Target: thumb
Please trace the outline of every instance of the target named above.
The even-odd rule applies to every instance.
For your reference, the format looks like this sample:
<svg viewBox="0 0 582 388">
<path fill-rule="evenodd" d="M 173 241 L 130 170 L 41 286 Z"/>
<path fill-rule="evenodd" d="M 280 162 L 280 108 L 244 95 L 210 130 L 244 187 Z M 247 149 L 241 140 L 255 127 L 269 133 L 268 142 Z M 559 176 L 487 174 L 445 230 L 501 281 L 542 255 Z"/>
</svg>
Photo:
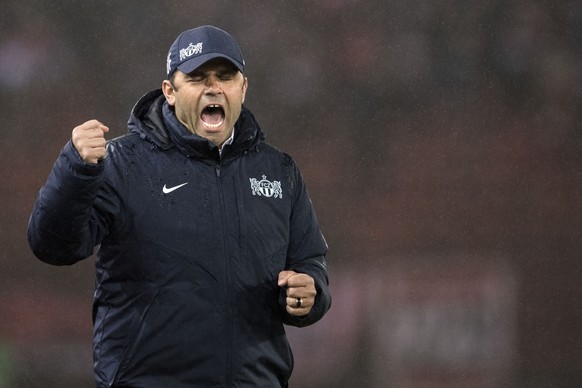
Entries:
<svg viewBox="0 0 582 388">
<path fill-rule="evenodd" d="M 279 273 L 278 280 L 278 286 L 281 287 L 286 286 L 289 278 L 297 274 L 295 271 L 282 271 Z"/>
</svg>

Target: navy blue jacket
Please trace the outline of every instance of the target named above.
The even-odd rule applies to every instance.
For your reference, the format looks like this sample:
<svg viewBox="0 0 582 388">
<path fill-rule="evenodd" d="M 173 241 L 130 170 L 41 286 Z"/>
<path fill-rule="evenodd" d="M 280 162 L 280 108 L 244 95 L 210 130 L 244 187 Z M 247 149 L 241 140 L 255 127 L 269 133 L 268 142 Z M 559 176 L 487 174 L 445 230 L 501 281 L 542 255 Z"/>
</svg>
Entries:
<svg viewBox="0 0 582 388">
<path fill-rule="evenodd" d="M 39 260 L 56 265 L 69 265 L 92 255 L 96 246 L 96 286 L 93 310 L 95 376 L 98 387 L 266 387 L 285 386 L 293 368 L 293 357 L 282 325 L 306 326 L 318 321 L 331 306 L 325 259 L 327 249 L 302 177 L 292 158 L 264 141 L 264 135 L 251 112 L 244 107 L 236 124 L 234 142 L 223 150 L 222 157 L 212 143 L 189 132 L 170 110 L 159 89 L 143 96 L 132 111 L 128 134 L 108 142 L 108 156 L 98 164 L 85 163 L 70 142 L 64 147 L 34 205 L 28 229 L 29 244 Z M 290 269 L 313 276 L 318 294 L 314 307 L 308 316 L 294 317 L 285 312 L 284 291 L 277 286 L 278 272 Z"/>
</svg>

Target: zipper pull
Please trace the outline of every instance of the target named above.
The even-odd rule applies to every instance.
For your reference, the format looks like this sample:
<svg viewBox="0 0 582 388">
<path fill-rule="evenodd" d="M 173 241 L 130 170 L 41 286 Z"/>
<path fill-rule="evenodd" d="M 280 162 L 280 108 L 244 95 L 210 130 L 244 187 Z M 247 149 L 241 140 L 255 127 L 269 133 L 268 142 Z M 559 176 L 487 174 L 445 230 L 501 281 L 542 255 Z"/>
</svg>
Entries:
<svg viewBox="0 0 582 388">
<path fill-rule="evenodd" d="M 217 178 L 218 177 L 220 177 L 220 164 L 217 163 L 215 166 L 215 170 Z"/>
</svg>

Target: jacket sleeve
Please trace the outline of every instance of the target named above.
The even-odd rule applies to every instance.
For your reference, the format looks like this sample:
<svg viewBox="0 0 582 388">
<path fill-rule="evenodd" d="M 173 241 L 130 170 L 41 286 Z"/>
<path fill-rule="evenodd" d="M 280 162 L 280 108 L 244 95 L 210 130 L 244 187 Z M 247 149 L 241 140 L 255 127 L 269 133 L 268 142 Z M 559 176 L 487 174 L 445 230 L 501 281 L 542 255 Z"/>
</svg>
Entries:
<svg viewBox="0 0 582 388">
<path fill-rule="evenodd" d="M 310 275 L 314 280 L 317 293 L 314 306 L 308 315 L 301 317 L 292 316 L 285 311 L 284 324 L 300 327 L 311 325 L 321 319 L 331 306 L 331 298 L 328 287 L 328 278 L 326 260 L 328 247 L 322 233 L 303 179 L 298 168 L 293 164 L 295 179 L 295 195 L 293 207 L 290 219 L 290 240 L 287 253 L 287 268 L 296 272 Z"/>
<path fill-rule="evenodd" d="M 97 198 L 105 179 L 106 159 L 98 164 L 91 164 L 84 162 L 70 140 L 65 146 L 54 165 L 45 184 L 41 189 L 34 204 L 28 226 L 28 242 L 33 252 L 40 260 L 53 265 L 69 265 L 92 255 L 95 245 L 99 243 L 107 232 L 107 213 L 102 206 L 96 206 L 97 203 L 105 203 Z"/>
</svg>

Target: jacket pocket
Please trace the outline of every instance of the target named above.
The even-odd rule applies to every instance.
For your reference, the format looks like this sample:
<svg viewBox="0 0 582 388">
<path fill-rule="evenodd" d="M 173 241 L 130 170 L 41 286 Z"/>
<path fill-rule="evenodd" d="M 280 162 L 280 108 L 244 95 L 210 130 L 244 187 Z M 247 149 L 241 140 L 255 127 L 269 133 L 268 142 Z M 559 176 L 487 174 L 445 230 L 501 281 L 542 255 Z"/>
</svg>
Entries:
<svg viewBox="0 0 582 388">
<path fill-rule="evenodd" d="M 159 289 L 156 289 L 149 301 L 142 310 L 138 320 L 136 321 L 134 330 L 130 331 L 131 335 L 129 340 L 119 360 L 118 367 L 113 380 L 112 386 L 117 386 L 127 371 L 128 366 L 131 365 L 131 361 L 134 355 L 136 344 L 143 331 L 144 325 L 151 307 L 155 301 L 159 293 Z"/>
<path fill-rule="evenodd" d="M 107 372 L 109 370 L 108 365 L 110 365 L 106 359 L 102 359 L 103 341 L 104 333 L 106 329 L 105 327 L 109 317 L 110 306 L 106 304 L 102 304 L 96 305 L 101 302 L 95 302 L 94 312 L 94 327 L 93 336 L 94 340 L 93 353 L 93 357 L 95 364 L 95 377 L 98 382 L 104 383 L 108 381 Z"/>
</svg>

